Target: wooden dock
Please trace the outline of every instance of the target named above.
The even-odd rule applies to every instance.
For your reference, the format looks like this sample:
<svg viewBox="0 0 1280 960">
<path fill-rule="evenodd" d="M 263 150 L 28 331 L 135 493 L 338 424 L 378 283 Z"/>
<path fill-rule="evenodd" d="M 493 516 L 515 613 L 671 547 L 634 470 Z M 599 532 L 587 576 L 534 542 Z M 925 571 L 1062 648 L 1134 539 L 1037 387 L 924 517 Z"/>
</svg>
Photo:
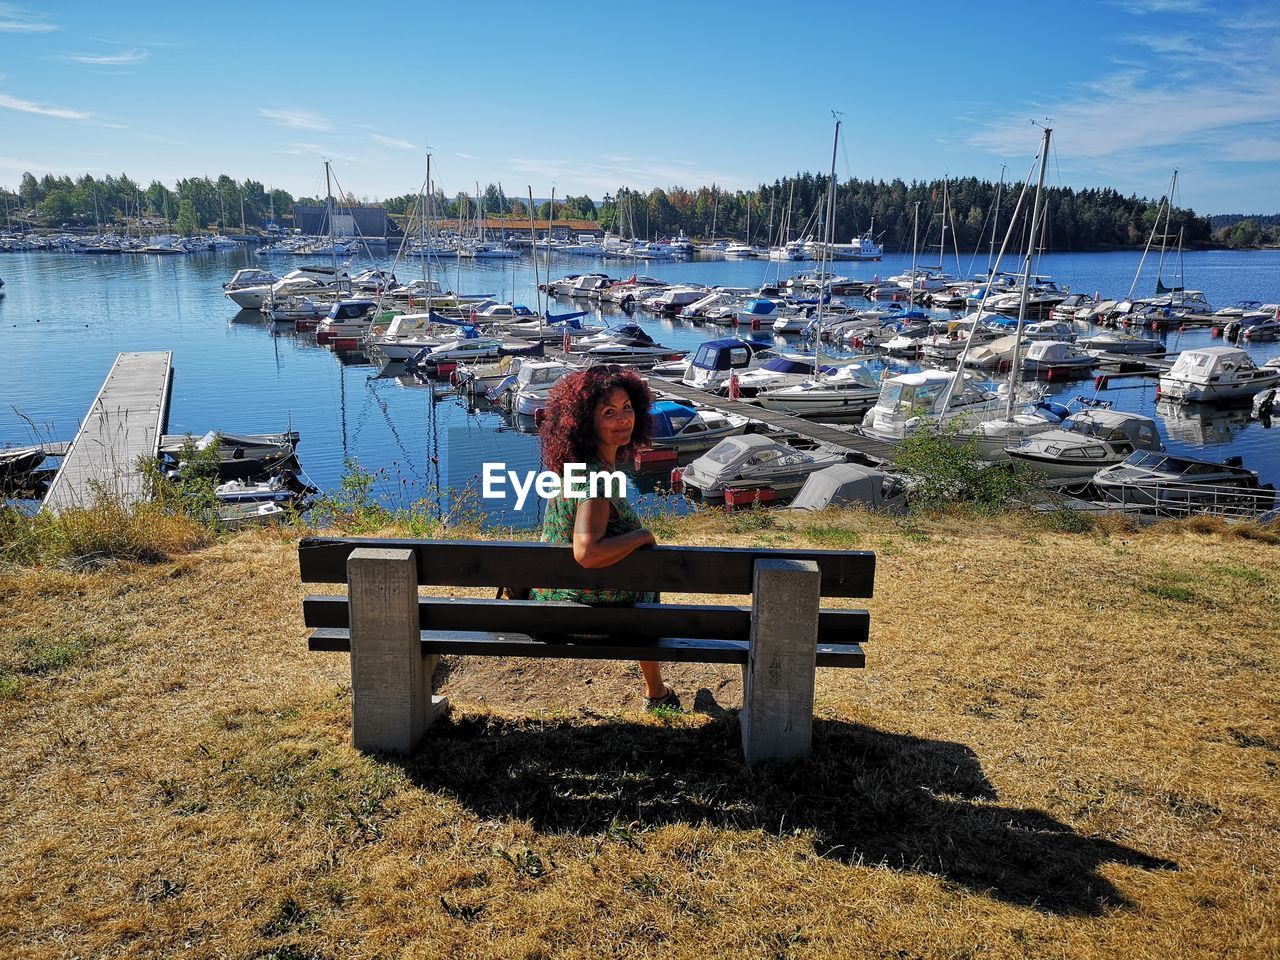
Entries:
<svg viewBox="0 0 1280 960">
<path fill-rule="evenodd" d="M 56 513 L 78 506 L 88 507 L 103 496 L 129 506 L 141 499 L 145 487 L 138 464 L 143 457 L 156 457 L 160 439 L 167 426 L 172 375 L 172 353 L 166 352 L 120 353 L 86 415 L 45 498 L 44 507 Z"/>
<path fill-rule="evenodd" d="M 654 377 L 650 379 L 650 387 L 657 392 L 671 395 L 679 399 L 704 405 L 728 413 L 736 413 L 765 424 L 776 430 L 845 449 L 867 462 L 877 465 L 893 459 L 895 452 L 894 445 L 831 426 L 810 421 L 806 419 L 766 409 L 746 401 L 735 401 L 691 387 L 681 382 Z"/>
</svg>

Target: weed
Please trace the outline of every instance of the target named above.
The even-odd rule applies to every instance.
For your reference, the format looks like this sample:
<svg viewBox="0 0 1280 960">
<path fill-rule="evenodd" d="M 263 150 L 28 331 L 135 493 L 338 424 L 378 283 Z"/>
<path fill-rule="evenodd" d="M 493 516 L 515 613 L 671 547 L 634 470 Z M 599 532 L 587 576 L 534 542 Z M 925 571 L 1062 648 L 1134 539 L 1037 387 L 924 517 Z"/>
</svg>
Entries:
<svg viewBox="0 0 1280 960">
<path fill-rule="evenodd" d="M 484 905 L 452 904 L 442 894 L 439 899 L 442 907 L 449 916 L 467 923 L 473 922 L 478 919 L 485 909 Z"/>
<path fill-rule="evenodd" d="M 776 525 L 776 519 L 773 513 L 757 504 L 747 511 L 737 512 L 726 512 L 726 518 L 725 525 L 727 530 L 734 533 L 747 533 L 762 530 L 773 529 Z"/>
<path fill-rule="evenodd" d="M 812 524 L 801 527 L 799 532 L 808 539 L 825 547 L 835 549 L 851 549 L 857 547 L 861 541 L 861 535 L 855 531 L 850 530 L 831 524 Z"/>
<path fill-rule="evenodd" d="M 21 692 L 21 684 L 19 678 L 8 673 L 0 672 L 0 700 L 13 699 L 19 699 Z"/>
<path fill-rule="evenodd" d="M 19 637 L 16 642 L 15 649 L 20 658 L 19 669 L 22 673 L 39 676 L 61 672 L 88 653 L 91 647 L 90 642 L 82 637 L 74 636 L 57 639 L 53 639 L 28 635 Z"/>
<path fill-rule="evenodd" d="M 1093 516 L 1083 511 L 1074 508 L 1064 503 L 1059 503 L 1051 510 L 1041 515 L 1045 526 L 1053 532 L 1073 534 L 1087 533 L 1092 531 L 1096 524 Z"/>
<path fill-rule="evenodd" d="M 280 904 L 275 913 L 262 927 L 262 935 L 270 937 L 279 936 L 295 928 L 314 926 L 308 911 L 300 905 L 291 897 L 286 897 Z"/>
<path fill-rule="evenodd" d="M 1195 592 L 1184 587 L 1166 583 L 1142 584 L 1141 589 L 1147 593 L 1162 599 L 1185 603 L 1201 602 L 1203 598 Z"/>
</svg>

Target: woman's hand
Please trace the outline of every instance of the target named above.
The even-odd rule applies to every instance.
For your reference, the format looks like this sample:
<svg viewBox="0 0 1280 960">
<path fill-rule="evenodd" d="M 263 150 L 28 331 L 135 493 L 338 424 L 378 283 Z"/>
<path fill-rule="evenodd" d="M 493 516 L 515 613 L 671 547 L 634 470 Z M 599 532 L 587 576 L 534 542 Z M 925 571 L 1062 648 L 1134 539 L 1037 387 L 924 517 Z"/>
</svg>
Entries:
<svg viewBox="0 0 1280 960">
<path fill-rule="evenodd" d="M 585 501 L 577 508 L 573 538 L 574 559 L 584 568 L 592 569 L 607 567 L 617 563 L 638 549 L 656 545 L 656 537 L 646 529 L 640 529 L 621 535 L 609 537 L 605 535 L 610 515 L 611 505 L 608 499 L 592 498 Z"/>
</svg>

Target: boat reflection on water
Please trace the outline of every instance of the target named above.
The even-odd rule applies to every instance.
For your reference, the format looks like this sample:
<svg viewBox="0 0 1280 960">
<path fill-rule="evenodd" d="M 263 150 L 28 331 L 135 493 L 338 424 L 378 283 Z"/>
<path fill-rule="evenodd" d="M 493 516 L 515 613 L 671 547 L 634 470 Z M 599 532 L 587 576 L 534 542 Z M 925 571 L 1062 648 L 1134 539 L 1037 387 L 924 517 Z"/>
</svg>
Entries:
<svg viewBox="0 0 1280 960">
<path fill-rule="evenodd" d="M 1156 404 L 1156 412 L 1162 418 L 1169 439 L 1196 446 L 1219 446 L 1229 444 L 1249 425 L 1249 407 L 1231 407 L 1160 400 Z"/>
</svg>

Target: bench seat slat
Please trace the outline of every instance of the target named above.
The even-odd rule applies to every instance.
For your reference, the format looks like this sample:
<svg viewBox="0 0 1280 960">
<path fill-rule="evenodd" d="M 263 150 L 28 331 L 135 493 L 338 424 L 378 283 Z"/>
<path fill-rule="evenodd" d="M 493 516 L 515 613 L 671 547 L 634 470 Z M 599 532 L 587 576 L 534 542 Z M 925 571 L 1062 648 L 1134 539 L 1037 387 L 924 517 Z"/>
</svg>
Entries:
<svg viewBox="0 0 1280 960">
<path fill-rule="evenodd" d="M 563 638 L 539 639 L 514 633 L 447 632 L 423 631 L 422 648 L 424 654 L 618 660 L 658 659 L 667 662 L 746 664 L 750 652 L 747 641 L 665 637 L 647 641 L 621 640 L 569 642 Z M 859 668 L 865 666 L 865 657 L 861 645 L 856 643 L 821 643 L 817 645 L 817 666 Z M 314 652 L 346 652 L 351 649 L 348 630 L 337 628 L 317 628 L 308 638 L 309 649 Z"/>
<path fill-rule="evenodd" d="M 721 605 L 684 605 L 640 604 L 623 608 L 595 607 L 573 603 L 462 598 L 423 597 L 419 601 L 419 622 L 421 629 L 440 631 L 485 629 L 489 631 L 544 635 L 569 634 L 603 634 L 612 638 L 677 636 L 747 641 L 750 636 L 751 607 Z M 819 642 L 864 643 L 869 637 L 869 614 L 864 610 L 833 610 L 819 611 Z M 307 596 L 303 603 L 304 624 L 309 627 L 349 627 L 351 617 L 346 596 Z"/>
<path fill-rule="evenodd" d="M 755 561 L 762 559 L 798 559 L 816 561 L 821 572 L 821 595 L 831 597 L 871 597 L 875 567 L 875 554 L 867 551 L 846 551 L 660 546 L 637 551 L 605 570 L 587 570 L 575 562 L 570 545 L 523 542 L 399 540 L 392 539 L 308 537 L 299 542 L 300 578 L 307 583 L 345 583 L 347 557 L 356 548 L 413 549 L 417 555 L 419 584 L 443 586 L 541 586 L 571 588 L 619 587 L 639 591 L 746 595 L 752 592 Z"/>
</svg>

